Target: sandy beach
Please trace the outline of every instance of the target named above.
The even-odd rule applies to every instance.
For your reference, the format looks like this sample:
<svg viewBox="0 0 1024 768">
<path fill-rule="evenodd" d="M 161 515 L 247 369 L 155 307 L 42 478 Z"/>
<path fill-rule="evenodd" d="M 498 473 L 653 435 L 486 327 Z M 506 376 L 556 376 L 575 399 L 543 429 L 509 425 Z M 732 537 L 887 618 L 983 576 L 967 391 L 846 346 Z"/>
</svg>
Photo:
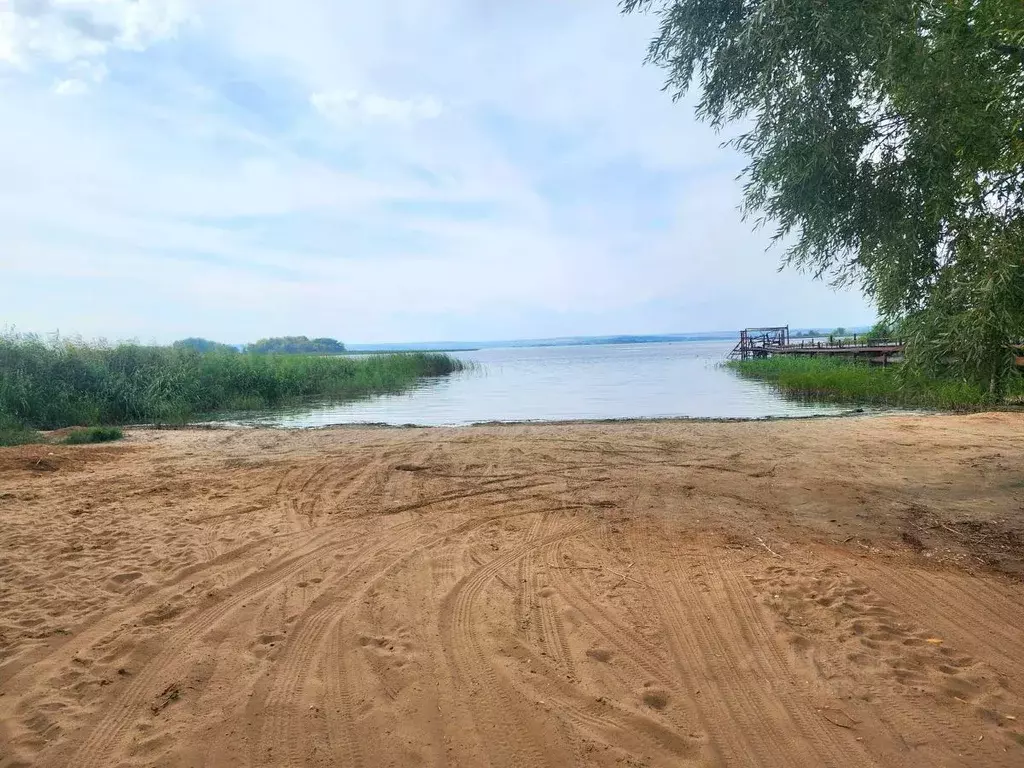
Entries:
<svg viewBox="0 0 1024 768">
<path fill-rule="evenodd" d="M 1024 414 L 978 414 L 723 423 L 667 422 L 494 426 L 453 429 L 342 428 L 306 431 L 238 429 L 132 430 L 121 444 L 96 446 L 39 445 L 0 449 L 0 766 L 689 766 L 1020 766 L 1024 751 Z"/>
</svg>

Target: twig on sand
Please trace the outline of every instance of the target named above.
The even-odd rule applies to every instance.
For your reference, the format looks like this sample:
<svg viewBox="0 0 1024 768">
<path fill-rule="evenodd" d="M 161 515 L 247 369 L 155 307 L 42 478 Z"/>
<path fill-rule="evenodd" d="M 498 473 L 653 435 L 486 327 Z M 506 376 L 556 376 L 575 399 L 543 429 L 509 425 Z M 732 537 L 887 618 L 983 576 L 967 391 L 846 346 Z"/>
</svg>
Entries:
<svg viewBox="0 0 1024 768">
<path fill-rule="evenodd" d="M 782 558 L 782 556 L 769 547 L 761 537 L 756 537 L 757 542 L 764 548 L 773 555 L 778 558 Z"/>
<path fill-rule="evenodd" d="M 989 537 L 982 535 L 972 536 L 951 527 L 944 523 L 939 523 L 939 526 L 960 538 L 978 544 L 989 541 Z"/>
<path fill-rule="evenodd" d="M 556 569 L 575 569 L 598 570 L 606 571 L 619 577 L 624 580 L 630 580 L 642 586 L 648 586 L 643 582 L 632 577 L 602 566 L 578 565 L 573 565 L 571 566 L 549 566 L 549 568 Z M 626 567 L 631 567 L 633 563 Z"/>
<path fill-rule="evenodd" d="M 501 576 L 498 574 L 496 574 L 496 579 L 510 591 L 514 593 L 515 589 Z"/>
<path fill-rule="evenodd" d="M 822 717 L 832 724 L 842 728 L 853 729 L 854 726 L 860 722 L 851 717 L 841 710 L 830 708 L 820 710 Z M 845 718 L 848 722 L 842 722 L 835 719 L 826 713 L 830 710 Z"/>
<path fill-rule="evenodd" d="M 606 569 L 607 571 L 623 579 L 627 579 L 643 586 L 648 586 L 640 581 L 636 579 L 626 575 L 618 572 L 611 569 Z"/>
</svg>

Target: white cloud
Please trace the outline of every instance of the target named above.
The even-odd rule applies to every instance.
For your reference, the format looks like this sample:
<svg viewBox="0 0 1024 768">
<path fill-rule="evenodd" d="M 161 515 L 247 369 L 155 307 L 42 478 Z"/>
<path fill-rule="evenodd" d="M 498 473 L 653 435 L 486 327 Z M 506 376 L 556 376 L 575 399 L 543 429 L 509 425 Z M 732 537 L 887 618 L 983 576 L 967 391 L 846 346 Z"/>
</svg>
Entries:
<svg viewBox="0 0 1024 768">
<path fill-rule="evenodd" d="M 94 62 L 86 60 L 79 60 L 71 64 L 66 71 L 70 77 L 56 81 L 53 89 L 55 94 L 65 96 L 72 96 L 83 95 L 89 92 L 92 87 L 103 82 L 108 75 L 108 68 L 101 62 Z"/>
<path fill-rule="evenodd" d="M 23 70 L 29 70 L 41 66 L 75 66 L 85 64 L 101 66 L 104 57 L 114 50 L 141 51 L 159 41 L 173 37 L 181 26 L 195 19 L 189 0 L 8 0 L 0 10 L 0 60 Z M 63 90 L 77 90 L 84 86 L 67 83 Z"/>
<path fill-rule="evenodd" d="M 303 0 L 0 0 L 0 179 L 0 274 L 0 325 L 163 340 L 197 334 L 235 341 L 291 332 L 371 341 L 714 329 L 758 323 L 848 324 L 871 319 L 857 294 L 838 294 L 793 272 L 775 273 L 778 255 L 763 253 L 767 238 L 739 219 L 739 157 L 718 147 L 719 138 L 661 92 L 661 72 L 640 66 L 654 20 L 619 16 L 613 2 L 529 0 L 510 4 L 467 0 L 390 0 L 387 4 Z M 90 90 L 90 99 L 54 98 Z"/>
<path fill-rule="evenodd" d="M 365 121 L 380 121 L 407 124 L 423 120 L 435 119 L 441 115 L 442 107 L 438 101 L 429 97 L 423 97 L 408 99 L 397 99 L 370 93 L 361 93 L 357 91 L 346 91 L 335 90 L 315 93 L 310 98 L 312 105 L 325 117 L 341 125 L 345 125 Z"/>
<path fill-rule="evenodd" d="M 87 94 L 90 88 L 89 84 L 81 80 L 75 79 L 67 79 L 56 82 L 53 89 L 55 94 L 62 96 L 77 96 Z"/>
</svg>

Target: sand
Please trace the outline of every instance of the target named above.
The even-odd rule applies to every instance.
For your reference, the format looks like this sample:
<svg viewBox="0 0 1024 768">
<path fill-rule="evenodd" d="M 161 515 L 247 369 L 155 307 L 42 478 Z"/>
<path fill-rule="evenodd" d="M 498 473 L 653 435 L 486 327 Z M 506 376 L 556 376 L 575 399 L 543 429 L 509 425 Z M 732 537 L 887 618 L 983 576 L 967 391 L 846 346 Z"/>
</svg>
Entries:
<svg viewBox="0 0 1024 768">
<path fill-rule="evenodd" d="M 0 765 L 5 766 L 930 766 L 1021 766 L 1024 756 L 1024 415 L 988 414 L 736 423 L 674 422 L 481 427 L 461 429 L 133 430 L 120 445 L 0 448 Z"/>
</svg>

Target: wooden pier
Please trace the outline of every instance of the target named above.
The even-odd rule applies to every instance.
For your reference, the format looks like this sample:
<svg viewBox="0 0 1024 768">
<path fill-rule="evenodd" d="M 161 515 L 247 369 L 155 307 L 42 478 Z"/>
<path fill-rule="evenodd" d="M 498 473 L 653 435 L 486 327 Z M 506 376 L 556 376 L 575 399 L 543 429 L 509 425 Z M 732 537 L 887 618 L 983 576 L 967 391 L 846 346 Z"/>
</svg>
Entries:
<svg viewBox="0 0 1024 768">
<path fill-rule="evenodd" d="M 879 366 L 901 361 L 904 348 L 902 341 L 870 339 L 862 335 L 840 338 L 818 338 L 793 340 L 788 326 L 771 327 L 748 328 L 741 331 L 739 341 L 730 354 L 730 359 L 747 360 L 764 358 L 779 355 L 824 357 L 840 357 L 865 361 Z"/>
<path fill-rule="evenodd" d="M 840 357 L 883 366 L 903 361 L 904 343 L 899 340 L 878 339 L 859 334 L 841 338 L 827 337 L 802 338 L 795 341 L 791 336 L 789 326 L 748 328 L 741 331 L 739 341 L 729 355 L 729 359 L 740 360 L 761 359 L 777 355 L 821 357 Z M 1017 367 L 1024 371 L 1024 344 L 1013 345 Z"/>
</svg>

